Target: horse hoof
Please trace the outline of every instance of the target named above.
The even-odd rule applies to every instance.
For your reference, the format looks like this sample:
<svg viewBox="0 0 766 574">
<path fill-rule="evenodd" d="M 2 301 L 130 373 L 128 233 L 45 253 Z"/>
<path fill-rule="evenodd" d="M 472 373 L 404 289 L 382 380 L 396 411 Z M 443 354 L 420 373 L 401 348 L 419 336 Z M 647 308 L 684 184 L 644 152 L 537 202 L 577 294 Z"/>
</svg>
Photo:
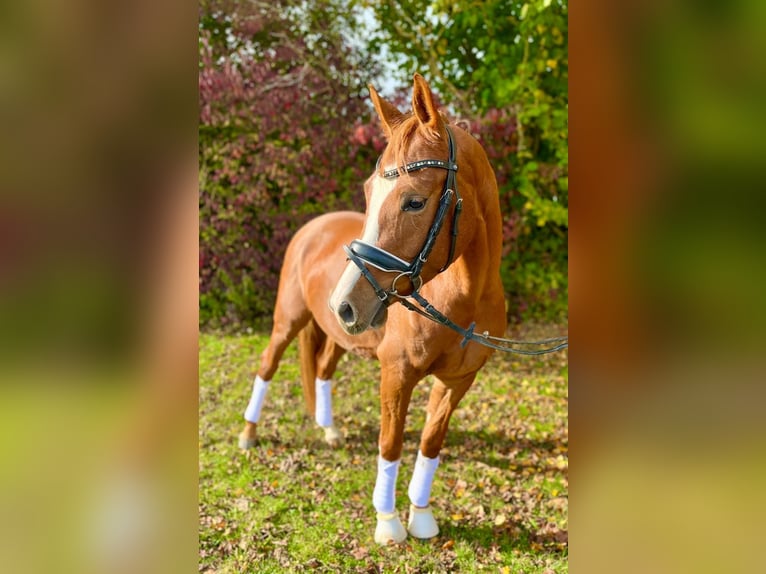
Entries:
<svg viewBox="0 0 766 574">
<path fill-rule="evenodd" d="M 252 448 L 256 446 L 257 438 L 251 438 L 241 433 L 238 438 L 238 444 L 240 449 L 245 450 Z"/>
<path fill-rule="evenodd" d="M 374 537 L 375 542 L 381 545 L 386 545 L 392 542 L 397 543 L 403 542 L 407 537 L 407 532 L 404 528 L 397 514 L 395 513 L 385 514 L 378 513 L 377 518 L 377 524 Z"/>
<path fill-rule="evenodd" d="M 324 428 L 325 437 L 325 441 L 332 447 L 337 447 L 341 446 L 344 442 L 344 437 L 342 433 L 334 426 Z"/>
<path fill-rule="evenodd" d="M 439 529 L 433 516 L 430 506 L 425 508 L 419 508 L 411 505 L 407 529 L 410 535 L 419 539 L 427 539 L 435 537 L 439 533 Z"/>
</svg>

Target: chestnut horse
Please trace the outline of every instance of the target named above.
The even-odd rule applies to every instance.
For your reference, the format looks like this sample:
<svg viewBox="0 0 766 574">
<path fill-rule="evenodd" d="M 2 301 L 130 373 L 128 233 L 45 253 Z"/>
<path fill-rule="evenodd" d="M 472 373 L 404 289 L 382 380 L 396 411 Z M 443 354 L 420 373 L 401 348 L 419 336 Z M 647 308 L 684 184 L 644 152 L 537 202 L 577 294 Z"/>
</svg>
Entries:
<svg viewBox="0 0 766 574">
<path fill-rule="evenodd" d="M 268 384 L 288 343 L 299 334 L 304 392 L 308 406 L 332 443 L 341 439 L 333 425 L 330 403 L 331 378 L 340 357 L 346 350 L 377 357 L 381 363 L 379 456 L 372 503 L 377 512 L 376 543 L 401 542 L 410 534 L 422 540 L 439 534 L 429 503 L 431 488 L 450 417 L 492 351 L 419 314 L 411 301 L 427 301 L 457 324 L 500 337 L 506 329 L 504 293 L 499 273 L 502 241 L 501 220 L 496 179 L 483 148 L 469 133 L 446 123 L 435 106 L 433 95 L 424 78 L 415 74 L 411 113 L 403 114 L 370 87 L 370 94 L 388 143 L 374 171 L 365 184 L 366 214 L 338 213 L 323 215 L 304 226 L 289 244 L 281 276 L 271 339 L 264 352 L 245 416 L 247 424 L 239 439 L 242 447 L 254 445 L 256 425 Z M 435 378 L 427 406 L 427 416 L 408 492 L 411 502 L 407 531 L 395 510 L 395 488 L 402 451 L 405 420 L 414 387 L 429 373 Z"/>
</svg>

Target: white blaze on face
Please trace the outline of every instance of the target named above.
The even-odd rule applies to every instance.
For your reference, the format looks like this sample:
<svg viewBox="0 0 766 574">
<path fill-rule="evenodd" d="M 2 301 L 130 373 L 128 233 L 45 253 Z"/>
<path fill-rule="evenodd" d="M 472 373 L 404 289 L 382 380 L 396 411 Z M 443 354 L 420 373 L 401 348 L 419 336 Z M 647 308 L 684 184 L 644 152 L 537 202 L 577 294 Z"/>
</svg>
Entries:
<svg viewBox="0 0 766 574">
<path fill-rule="evenodd" d="M 371 245 L 376 245 L 379 237 L 379 215 L 385 201 L 395 187 L 397 179 L 386 179 L 376 174 L 371 183 L 370 197 L 364 229 L 361 240 Z M 349 262 L 330 298 L 330 307 L 336 310 L 340 303 L 346 299 L 355 286 L 361 275 L 361 271 L 353 262 Z"/>
<path fill-rule="evenodd" d="M 368 213 L 362 238 L 363 241 L 371 245 L 376 245 L 379 237 L 379 216 L 384 202 L 396 186 L 396 179 L 386 179 L 380 176 L 376 176 L 373 181 L 370 197 L 370 203 L 368 207 Z"/>
</svg>

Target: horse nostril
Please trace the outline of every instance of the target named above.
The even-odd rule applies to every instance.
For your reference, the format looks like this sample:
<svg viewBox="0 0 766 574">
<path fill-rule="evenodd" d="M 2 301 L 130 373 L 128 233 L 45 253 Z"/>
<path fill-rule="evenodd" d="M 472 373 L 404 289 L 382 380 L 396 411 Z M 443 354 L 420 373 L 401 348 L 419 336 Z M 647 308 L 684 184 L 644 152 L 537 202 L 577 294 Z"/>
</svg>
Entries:
<svg viewBox="0 0 766 574">
<path fill-rule="evenodd" d="M 351 306 L 347 301 L 342 301 L 337 308 L 337 312 L 340 318 L 344 321 L 346 325 L 351 325 L 355 323 L 355 314 L 354 310 Z"/>
</svg>

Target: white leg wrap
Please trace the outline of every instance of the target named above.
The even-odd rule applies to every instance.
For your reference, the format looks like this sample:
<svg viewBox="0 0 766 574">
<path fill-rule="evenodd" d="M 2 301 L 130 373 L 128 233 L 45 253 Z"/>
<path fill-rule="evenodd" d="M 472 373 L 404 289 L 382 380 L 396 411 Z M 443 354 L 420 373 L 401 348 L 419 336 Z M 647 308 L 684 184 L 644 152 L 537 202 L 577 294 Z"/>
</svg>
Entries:
<svg viewBox="0 0 766 574">
<path fill-rule="evenodd" d="M 427 507 L 429 503 L 431 489 L 435 473 L 439 463 L 439 457 L 432 458 L 428 458 L 418 451 L 414 472 L 410 483 L 408 492 L 411 503 L 417 507 Z"/>
<path fill-rule="evenodd" d="M 378 463 L 377 477 L 373 495 L 373 503 L 376 510 L 379 514 L 392 514 L 395 510 L 395 490 L 399 464 L 399 460 L 391 462 L 386 460 L 379 456 Z"/>
<path fill-rule="evenodd" d="M 315 418 L 317 423 L 320 427 L 331 427 L 333 423 L 331 390 L 332 392 L 332 381 L 316 378 L 315 382 L 316 396 Z"/>
<path fill-rule="evenodd" d="M 269 385 L 269 381 L 263 381 L 260 376 L 256 376 L 254 383 L 251 399 L 245 412 L 244 417 L 248 422 L 255 423 L 259 422 L 262 407 Z"/>
</svg>

